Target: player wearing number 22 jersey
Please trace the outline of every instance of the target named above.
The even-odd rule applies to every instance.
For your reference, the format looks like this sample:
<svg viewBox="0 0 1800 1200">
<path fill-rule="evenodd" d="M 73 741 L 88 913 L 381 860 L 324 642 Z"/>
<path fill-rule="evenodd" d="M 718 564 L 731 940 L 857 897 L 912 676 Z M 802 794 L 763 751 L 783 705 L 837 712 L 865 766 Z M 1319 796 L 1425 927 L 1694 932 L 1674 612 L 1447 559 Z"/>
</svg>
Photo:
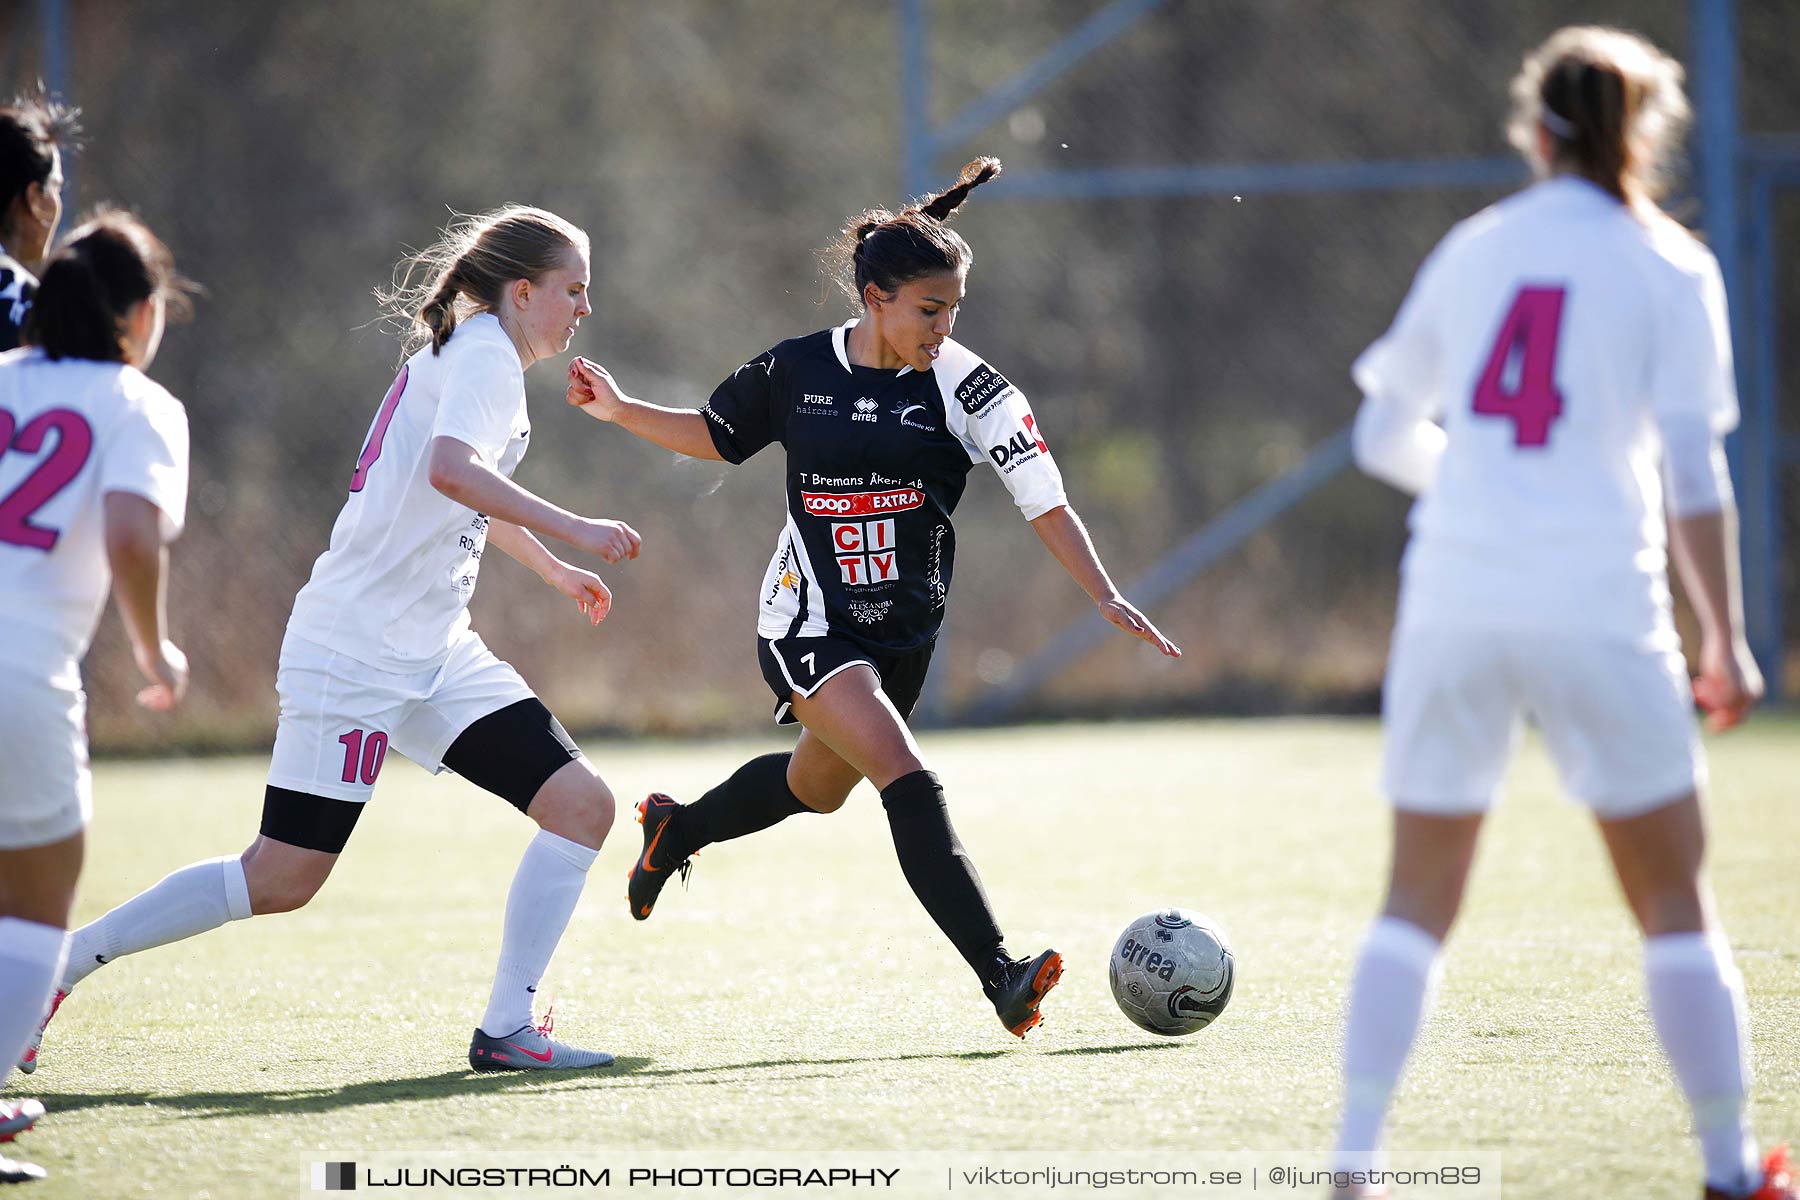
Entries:
<svg viewBox="0 0 1800 1200">
<path fill-rule="evenodd" d="M 46 260 L 40 302 L 25 319 L 26 347 L 0 355 L 0 726 L 7 740 L 0 762 L 0 1088 L 23 1058 L 55 993 L 91 804 L 85 695 L 79 670 L 111 588 L 138 666 L 150 684 L 137 695 L 144 707 L 166 712 L 180 703 L 187 680 L 186 660 L 166 632 L 167 543 L 179 533 L 184 519 L 188 478 L 188 424 L 182 404 L 144 374 L 157 354 L 167 309 L 186 307 L 170 253 L 140 221 L 111 212 L 87 222 Z M 11 1141 L 45 1112 L 41 1101 L 13 1096 L 0 1100 L 0 1141 Z M 0 1156 L 0 1185 L 45 1178 L 42 1167 Z M 14 115 L 0 109 L 0 136 Z"/>
</svg>

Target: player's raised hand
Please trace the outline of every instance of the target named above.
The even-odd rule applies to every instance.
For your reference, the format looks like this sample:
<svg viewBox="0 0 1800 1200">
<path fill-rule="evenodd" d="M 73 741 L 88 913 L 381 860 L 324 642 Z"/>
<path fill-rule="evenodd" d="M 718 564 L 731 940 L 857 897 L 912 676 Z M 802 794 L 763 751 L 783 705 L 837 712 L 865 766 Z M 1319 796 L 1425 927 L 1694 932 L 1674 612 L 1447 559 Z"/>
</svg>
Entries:
<svg viewBox="0 0 1800 1200">
<path fill-rule="evenodd" d="M 1700 672 L 1693 685 L 1695 700 L 1707 715 L 1707 727 L 1716 732 L 1728 729 L 1742 721 L 1750 708 L 1763 696 L 1765 684 L 1759 669 L 1746 644 L 1740 639 L 1708 639 L 1703 641 L 1699 658 Z"/>
<path fill-rule="evenodd" d="M 569 542 L 575 547 L 596 555 L 610 564 L 638 557 L 642 542 L 641 536 L 630 526 L 623 522 L 600 519 L 590 519 L 583 522 Z"/>
<path fill-rule="evenodd" d="M 608 371 L 603 367 L 579 355 L 570 361 L 566 401 L 602 421 L 613 421 L 621 407 L 623 395 Z"/>
<path fill-rule="evenodd" d="M 609 614 L 613 596 L 600 578 L 593 573 L 567 563 L 560 563 L 557 569 L 545 580 L 569 598 L 576 600 L 583 615 L 588 617 L 591 625 L 596 625 Z"/>
<path fill-rule="evenodd" d="M 1098 602 L 1102 615 L 1112 624 L 1157 648 L 1160 653 L 1173 658 L 1180 658 L 1182 653 L 1179 647 L 1162 634 L 1144 614 L 1128 601 L 1122 597 Z"/>
<path fill-rule="evenodd" d="M 140 670 L 150 684 L 138 692 L 136 699 L 139 705 L 152 711 L 167 712 L 177 707 L 185 696 L 189 677 L 189 668 L 186 656 L 173 642 L 165 639 L 155 648 L 134 649 L 134 657 Z"/>
</svg>

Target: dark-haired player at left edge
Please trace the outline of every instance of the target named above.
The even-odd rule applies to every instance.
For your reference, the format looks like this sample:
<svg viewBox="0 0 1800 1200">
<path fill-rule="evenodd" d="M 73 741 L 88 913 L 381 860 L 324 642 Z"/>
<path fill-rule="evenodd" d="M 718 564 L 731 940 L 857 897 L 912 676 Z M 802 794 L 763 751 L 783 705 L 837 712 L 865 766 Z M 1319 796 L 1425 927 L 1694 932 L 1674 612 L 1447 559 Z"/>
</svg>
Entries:
<svg viewBox="0 0 1800 1200">
<path fill-rule="evenodd" d="M 906 720 L 920 694 L 943 615 L 956 555 L 951 517 L 972 469 L 984 462 L 997 473 L 1040 538 L 1111 623 L 1174 658 L 1181 652 L 1115 588 L 1066 496 L 1060 473 L 1023 393 L 951 336 L 971 261 L 969 246 L 944 223 L 972 189 L 999 174 L 999 161 L 984 157 L 966 166 L 956 185 L 897 214 L 873 210 L 852 221 L 828 256 L 863 313 L 845 325 L 782 342 L 720 383 L 704 410 L 665 408 L 625 396 L 604 368 L 581 358 L 571 365 L 568 399 L 592 415 L 684 455 L 739 464 L 774 441 L 788 451 L 787 518 L 759 595 L 759 660 L 776 700 L 776 720 L 805 727 L 793 752 L 755 758 L 690 805 L 654 793 L 639 806 L 646 844 L 629 877 L 632 917 L 646 919 L 670 873 L 687 873 L 689 855 L 711 843 L 746 836 L 800 812 L 834 812 L 864 777 L 879 789 L 903 872 L 920 902 L 975 972 L 1007 1029 L 1019 1037 L 1040 1021 L 1039 1003 L 1062 973 L 1057 951 L 1012 959 L 977 874 L 951 826 L 939 778 L 926 767 Z"/>
<path fill-rule="evenodd" d="M 38 283 L 34 270 L 40 267 L 62 214 L 63 150 L 72 147 L 80 135 L 79 112 L 51 98 L 40 86 L 35 93 L 22 94 L 0 109 L 0 352 L 16 348 Z"/>
</svg>

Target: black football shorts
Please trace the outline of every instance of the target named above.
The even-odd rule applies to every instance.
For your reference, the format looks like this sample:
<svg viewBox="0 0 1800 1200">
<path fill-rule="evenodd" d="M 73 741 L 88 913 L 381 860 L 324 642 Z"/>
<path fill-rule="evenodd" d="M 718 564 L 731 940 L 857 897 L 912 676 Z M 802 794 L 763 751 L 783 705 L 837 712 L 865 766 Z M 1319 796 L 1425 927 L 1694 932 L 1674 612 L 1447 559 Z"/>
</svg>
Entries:
<svg viewBox="0 0 1800 1200">
<path fill-rule="evenodd" d="M 843 637 L 828 635 L 758 640 L 758 657 L 763 675 L 776 700 L 775 719 L 778 724 L 796 724 L 791 708 L 793 694 L 808 698 L 833 676 L 859 663 L 870 666 L 880 678 L 883 691 L 903 717 L 910 716 L 922 690 L 936 640 L 912 651 L 891 655 L 874 653 Z"/>
</svg>

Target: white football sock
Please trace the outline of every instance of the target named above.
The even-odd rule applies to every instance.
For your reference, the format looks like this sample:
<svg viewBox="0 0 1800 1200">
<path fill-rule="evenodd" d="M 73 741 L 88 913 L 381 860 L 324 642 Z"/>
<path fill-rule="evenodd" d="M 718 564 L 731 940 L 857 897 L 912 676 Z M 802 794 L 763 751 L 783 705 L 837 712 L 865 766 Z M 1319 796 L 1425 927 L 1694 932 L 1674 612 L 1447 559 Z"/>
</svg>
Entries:
<svg viewBox="0 0 1800 1200">
<path fill-rule="evenodd" d="M 1344 1054 L 1345 1107 L 1333 1165 L 1334 1170 L 1366 1170 L 1376 1165 L 1376 1153 L 1391 1100 L 1428 1005 L 1440 943 L 1416 925 L 1385 915 L 1373 923 L 1362 948 L 1352 984 L 1346 1023 Z"/>
<path fill-rule="evenodd" d="M 66 992 L 107 962 L 116 958 L 187 938 L 251 914 L 247 883 L 240 857 L 230 856 L 197 862 L 172 873 L 153 886 L 70 935 L 69 958 L 59 987 Z"/>
<path fill-rule="evenodd" d="M 481 1029 L 490 1036 L 502 1037 L 532 1022 L 535 990 L 577 905 L 587 874 L 598 851 L 541 829 L 527 848 L 511 885 L 505 912 L 502 944 L 493 987 Z"/>
<path fill-rule="evenodd" d="M 8 1078 L 36 1031 L 48 1009 L 62 965 L 68 933 L 63 929 L 14 917 L 0 917 L 0 1085 Z"/>
<path fill-rule="evenodd" d="M 1751 1080 L 1743 983 L 1726 941 L 1719 933 L 1662 934 L 1645 940 L 1645 969 L 1651 1013 L 1660 1040 L 1693 1113 L 1695 1132 L 1700 1141 L 1708 1185 L 1730 1193 L 1747 1193 L 1762 1182 L 1758 1148 L 1746 1116 L 1746 1099 Z"/>
</svg>

